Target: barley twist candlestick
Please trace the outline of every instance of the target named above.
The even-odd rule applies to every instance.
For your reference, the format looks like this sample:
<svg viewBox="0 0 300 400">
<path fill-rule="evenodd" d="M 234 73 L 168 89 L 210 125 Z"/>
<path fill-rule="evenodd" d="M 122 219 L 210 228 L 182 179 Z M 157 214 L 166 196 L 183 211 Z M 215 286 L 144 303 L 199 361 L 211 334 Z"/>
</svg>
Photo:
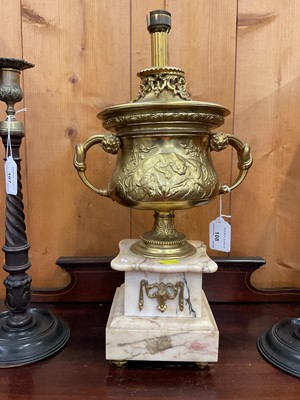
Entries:
<svg viewBox="0 0 300 400">
<path fill-rule="evenodd" d="M 20 147 L 24 132 L 23 124 L 16 120 L 14 105 L 23 99 L 23 94 L 19 85 L 20 71 L 33 67 L 34 65 L 21 59 L 0 58 L 0 100 L 5 102 L 7 106 L 6 112 L 7 116 L 6 120 L 0 122 L 0 133 L 5 149 L 10 146 L 12 159 L 16 162 L 17 190 L 15 195 L 6 194 L 5 235 L 5 242 L 3 249 L 5 256 L 5 264 L 3 268 L 9 274 L 4 281 L 6 289 L 6 305 L 9 310 L 0 314 L 0 367 L 12 367 L 30 363 L 40 360 L 53 354 L 62 348 L 66 343 L 69 337 L 69 329 L 63 322 L 50 313 L 36 308 L 30 308 L 31 294 L 30 288 L 31 284 L 31 278 L 26 272 L 31 266 L 28 255 L 30 246 L 27 241 L 22 189 Z"/>
</svg>

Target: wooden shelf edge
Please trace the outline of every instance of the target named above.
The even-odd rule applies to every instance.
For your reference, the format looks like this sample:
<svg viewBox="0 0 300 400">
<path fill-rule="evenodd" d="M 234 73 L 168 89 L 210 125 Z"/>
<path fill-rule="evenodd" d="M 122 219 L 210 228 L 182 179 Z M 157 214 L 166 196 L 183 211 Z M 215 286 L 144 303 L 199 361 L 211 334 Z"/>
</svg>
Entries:
<svg viewBox="0 0 300 400">
<path fill-rule="evenodd" d="M 110 262 L 114 257 L 60 257 L 56 262 L 61 268 L 69 273 L 70 277 L 70 283 L 64 288 L 56 289 L 32 290 L 32 302 L 108 302 L 112 301 L 116 288 L 124 282 L 124 274 L 111 269 Z M 265 260 L 260 257 L 233 257 L 229 258 L 215 257 L 211 257 L 218 265 L 218 271 L 213 274 L 203 274 L 203 287 L 207 297 L 210 302 L 298 302 L 300 299 L 300 289 L 281 289 L 263 290 L 253 287 L 250 280 L 252 274 L 256 269 L 265 264 Z"/>
</svg>

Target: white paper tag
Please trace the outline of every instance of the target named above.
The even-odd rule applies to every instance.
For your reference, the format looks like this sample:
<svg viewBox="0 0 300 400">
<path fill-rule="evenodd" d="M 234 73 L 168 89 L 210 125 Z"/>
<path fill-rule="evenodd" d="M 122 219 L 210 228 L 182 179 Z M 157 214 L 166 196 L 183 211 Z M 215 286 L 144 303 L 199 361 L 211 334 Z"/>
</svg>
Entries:
<svg viewBox="0 0 300 400">
<path fill-rule="evenodd" d="M 212 250 L 216 250 L 226 252 L 230 252 L 231 246 L 231 225 L 227 222 L 220 216 L 211 222 L 209 226 L 209 245 Z"/>
<path fill-rule="evenodd" d="M 13 160 L 12 156 L 8 156 L 6 161 L 5 164 L 5 172 L 6 192 L 7 194 L 16 195 L 18 190 L 17 185 L 17 165 L 15 161 Z"/>
</svg>

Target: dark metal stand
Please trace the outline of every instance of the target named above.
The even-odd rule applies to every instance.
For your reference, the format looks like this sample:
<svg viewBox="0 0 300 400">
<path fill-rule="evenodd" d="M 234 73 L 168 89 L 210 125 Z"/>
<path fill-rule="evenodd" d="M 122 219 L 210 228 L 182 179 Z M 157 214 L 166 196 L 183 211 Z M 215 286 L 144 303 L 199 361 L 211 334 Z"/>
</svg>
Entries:
<svg viewBox="0 0 300 400">
<path fill-rule="evenodd" d="M 300 318 L 293 319 L 287 319 L 277 323 L 259 337 L 257 343 L 258 349 L 263 356 L 271 363 L 282 370 L 297 377 L 300 377 Z"/>
<path fill-rule="evenodd" d="M 34 362 L 45 358 L 57 352 L 65 345 L 69 338 L 69 329 L 64 323 L 49 312 L 34 308 L 30 308 L 31 296 L 31 278 L 26 272 L 31 266 L 28 255 L 29 245 L 27 241 L 22 191 L 20 147 L 24 132 L 23 124 L 15 119 L 14 104 L 22 100 L 23 94 L 19 85 L 20 71 L 35 66 L 25 61 L 17 59 L 0 58 L 0 100 L 7 104 L 7 119 L 0 122 L 0 135 L 6 150 L 9 130 L 10 134 L 12 156 L 17 165 L 17 183 L 18 189 L 16 195 L 6 194 L 6 203 L 5 242 L 3 249 L 5 256 L 5 264 L 3 268 L 9 274 L 4 281 L 6 289 L 6 305 L 9 310 L 0 314 L 0 367 L 14 367 Z"/>
</svg>

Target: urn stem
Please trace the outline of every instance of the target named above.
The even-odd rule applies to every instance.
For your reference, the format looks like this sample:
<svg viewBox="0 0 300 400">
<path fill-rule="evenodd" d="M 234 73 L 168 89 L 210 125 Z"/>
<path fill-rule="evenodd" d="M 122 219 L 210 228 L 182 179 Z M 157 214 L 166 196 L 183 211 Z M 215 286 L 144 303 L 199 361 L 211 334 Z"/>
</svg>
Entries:
<svg viewBox="0 0 300 400">
<path fill-rule="evenodd" d="M 152 230 L 141 235 L 140 241 L 135 243 L 132 247 L 131 250 L 136 253 L 147 257 L 164 259 L 188 257 L 192 255 L 196 252 L 196 248 L 188 242 L 184 234 L 176 230 L 174 222 L 174 211 L 155 211 L 154 216 L 154 224 Z"/>
</svg>

